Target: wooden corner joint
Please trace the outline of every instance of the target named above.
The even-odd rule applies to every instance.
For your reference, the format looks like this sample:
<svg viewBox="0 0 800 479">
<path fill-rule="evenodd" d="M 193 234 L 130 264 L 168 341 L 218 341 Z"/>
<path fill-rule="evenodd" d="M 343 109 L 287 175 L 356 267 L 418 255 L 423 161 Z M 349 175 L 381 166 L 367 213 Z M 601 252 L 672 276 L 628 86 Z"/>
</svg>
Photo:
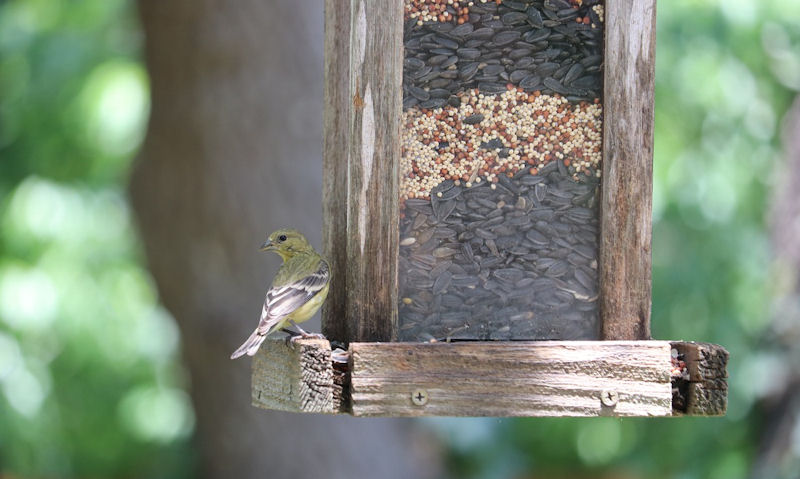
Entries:
<svg viewBox="0 0 800 479">
<path fill-rule="evenodd" d="M 673 415 L 687 415 L 720 416 L 726 414 L 728 393 L 727 376 L 727 364 L 730 354 L 721 346 L 709 343 L 689 342 L 672 342 L 672 359 L 673 367 L 672 371 Z"/>
</svg>

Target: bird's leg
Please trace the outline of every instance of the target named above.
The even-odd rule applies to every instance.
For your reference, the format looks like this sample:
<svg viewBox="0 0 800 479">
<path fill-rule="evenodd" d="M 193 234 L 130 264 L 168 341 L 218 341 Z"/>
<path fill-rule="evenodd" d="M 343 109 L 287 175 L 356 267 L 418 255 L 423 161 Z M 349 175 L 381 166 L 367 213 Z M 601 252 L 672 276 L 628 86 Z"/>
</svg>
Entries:
<svg viewBox="0 0 800 479">
<path fill-rule="evenodd" d="M 297 329 L 302 336 L 309 336 L 309 333 L 307 332 L 298 325 L 295 321 L 290 319 L 289 321 L 293 327 L 294 326 Z"/>
<path fill-rule="evenodd" d="M 301 337 L 305 339 L 310 338 L 325 339 L 324 335 L 317 333 L 308 333 L 298 325 L 295 321 L 290 319 L 289 321 L 299 332 Z M 293 336 L 292 341 L 296 340 Z"/>
<path fill-rule="evenodd" d="M 297 338 L 301 337 L 300 333 L 294 331 L 287 328 L 281 328 L 280 331 L 288 334 L 285 339 L 285 343 L 287 346 L 291 343 L 294 342 L 295 338 Z"/>
</svg>

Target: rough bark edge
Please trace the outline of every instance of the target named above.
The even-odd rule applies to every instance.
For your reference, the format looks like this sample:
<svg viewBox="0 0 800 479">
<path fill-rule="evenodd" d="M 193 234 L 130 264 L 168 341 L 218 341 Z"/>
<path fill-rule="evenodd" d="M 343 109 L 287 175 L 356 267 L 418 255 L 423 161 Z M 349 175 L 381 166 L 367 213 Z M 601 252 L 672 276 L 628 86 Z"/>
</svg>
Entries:
<svg viewBox="0 0 800 479">
<path fill-rule="evenodd" d="M 315 339 L 301 339 L 292 344 L 280 339 L 271 339 L 264 342 L 258 353 L 254 356 L 252 366 L 252 404 L 257 407 L 292 412 L 337 413 L 341 410 L 342 385 L 337 383 L 332 361 L 330 344 L 327 340 Z"/>
<path fill-rule="evenodd" d="M 723 347 L 715 344 L 694 342 L 672 342 L 672 355 L 673 369 L 672 373 L 673 405 L 673 415 L 721 416 L 726 414 L 727 408 L 728 387 L 727 382 L 727 364 L 729 357 L 728 351 Z"/>
</svg>

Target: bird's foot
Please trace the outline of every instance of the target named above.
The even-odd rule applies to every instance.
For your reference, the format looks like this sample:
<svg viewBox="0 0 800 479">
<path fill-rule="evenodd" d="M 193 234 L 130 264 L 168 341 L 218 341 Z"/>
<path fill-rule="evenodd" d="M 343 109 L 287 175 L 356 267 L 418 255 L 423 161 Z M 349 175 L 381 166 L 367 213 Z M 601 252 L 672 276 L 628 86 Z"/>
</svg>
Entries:
<svg viewBox="0 0 800 479">
<path fill-rule="evenodd" d="M 319 339 L 326 339 L 325 336 L 319 333 L 310 333 L 301 328 L 295 321 L 291 320 L 290 319 L 290 323 L 299 331 L 299 335 L 304 339 L 312 339 L 310 338 Z"/>
<path fill-rule="evenodd" d="M 300 339 L 327 339 L 324 335 L 317 333 L 311 333 L 303 332 L 290 337 L 287 339 L 292 343 L 293 343 Z"/>
<path fill-rule="evenodd" d="M 300 335 L 305 339 L 327 339 L 323 334 L 319 333 L 306 333 Z"/>
</svg>

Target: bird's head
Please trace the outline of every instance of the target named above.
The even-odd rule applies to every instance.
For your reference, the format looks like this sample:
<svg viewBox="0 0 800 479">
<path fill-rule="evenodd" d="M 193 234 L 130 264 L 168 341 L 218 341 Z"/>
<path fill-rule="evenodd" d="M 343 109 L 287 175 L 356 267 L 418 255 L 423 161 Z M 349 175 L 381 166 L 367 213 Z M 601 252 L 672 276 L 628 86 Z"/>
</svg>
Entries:
<svg viewBox="0 0 800 479">
<path fill-rule="evenodd" d="M 260 251 L 273 251 L 280 255 L 284 261 L 298 253 L 304 253 L 312 250 L 311 246 L 303 235 L 299 231 L 292 229 L 280 229 L 270 234 L 267 239 L 260 247 Z"/>
</svg>

